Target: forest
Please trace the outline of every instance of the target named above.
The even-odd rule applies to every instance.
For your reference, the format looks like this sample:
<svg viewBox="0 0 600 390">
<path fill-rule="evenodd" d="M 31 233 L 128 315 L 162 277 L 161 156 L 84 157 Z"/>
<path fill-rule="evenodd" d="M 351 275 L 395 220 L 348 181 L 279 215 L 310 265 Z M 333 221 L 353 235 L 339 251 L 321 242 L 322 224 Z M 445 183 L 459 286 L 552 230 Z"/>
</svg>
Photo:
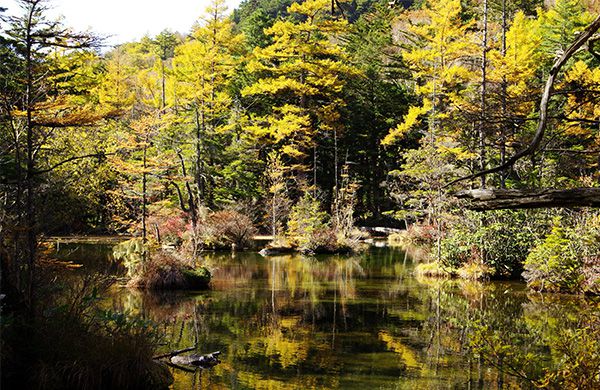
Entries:
<svg viewBox="0 0 600 390">
<path fill-rule="evenodd" d="M 600 328 L 596 297 L 600 292 L 600 5 L 594 0 L 391 0 L 243 0 L 235 10 L 228 10 L 223 0 L 212 0 L 188 32 L 165 31 L 112 47 L 93 31 L 76 31 L 49 16 L 51 0 L 18 0 L 19 10 L 0 7 L 0 224 L 2 361 L 3 383 L 13 389 L 33 364 L 38 373 L 29 384 L 45 388 L 164 388 L 169 373 L 153 359 L 157 329 L 143 317 L 105 308 L 102 298 L 115 282 L 113 276 L 77 273 L 79 265 L 56 256 L 55 237 L 121 238 L 110 255 L 124 267 L 127 287 L 151 290 L 202 289 L 219 284 L 221 268 L 209 253 L 255 251 L 257 237 L 266 238 L 264 254 L 361 256 L 376 229 L 392 232 L 387 245 L 414 253 L 414 275 L 431 283 L 490 283 L 523 282 L 526 294 L 568 294 L 573 299 L 585 299 L 586 317 L 574 326 L 572 344 L 558 350 L 566 356 L 586 356 L 586 364 L 565 359 L 534 374 L 522 371 L 528 355 L 507 352 L 514 341 L 450 304 L 442 309 L 472 321 L 469 353 L 519 381 L 519 386 L 592 389 L 599 384 Z M 56 349 L 50 342 L 66 325 L 98 359 L 121 353 L 129 363 L 94 373 L 95 359 L 84 368 L 70 367 L 68 356 L 83 353 L 74 346 Z M 287 269 L 303 268 L 298 279 L 327 275 L 336 285 L 349 282 L 324 265 L 298 265 L 287 265 Z M 386 331 L 379 330 L 379 341 L 406 358 L 408 351 Z M 339 287 L 341 297 L 357 297 Z M 53 360 L 67 362 L 57 368 Z"/>
</svg>

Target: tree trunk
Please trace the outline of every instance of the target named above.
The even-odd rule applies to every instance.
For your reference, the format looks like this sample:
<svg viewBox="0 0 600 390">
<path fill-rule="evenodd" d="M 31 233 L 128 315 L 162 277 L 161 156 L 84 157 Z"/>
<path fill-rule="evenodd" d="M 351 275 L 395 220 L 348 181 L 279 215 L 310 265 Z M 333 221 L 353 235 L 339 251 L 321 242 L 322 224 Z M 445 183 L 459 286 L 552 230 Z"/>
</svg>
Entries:
<svg viewBox="0 0 600 390">
<path fill-rule="evenodd" d="M 27 282 L 26 291 L 26 299 L 31 308 L 33 297 L 33 289 L 35 270 L 36 246 L 37 248 L 36 225 L 35 214 L 33 173 L 35 169 L 34 152 L 34 126 L 32 116 L 34 102 L 33 79 L 33 60 L 32 56 L 33 38 L 31 34 L 32 20 L 36 9 L 35 5 L 32 5 L 28 16 L 26 42 L 26 146 L 26 164 L 25 187 L 26 196 L 25 200 L 25 204 L 26 239 Z"/>
<path fill-rule="evenodd" d="M 487 48 L 488 32 L 488 0 L 483 0 L 483 32 L 482 47 L 481 70 L 481 115 L 480 124 L 478 132 L 479 150 L 479 170 L 481 171 L 485 170 L 486 164 L 485 137 L 486 133 L 485 128 L 487 124 L 486 119 L 486 100 L 487 68 L 487 54 L 488 46 Z M 485 188 L 486 184 L 486 175 L 481 175 L 481 188 Z"/>
<path fill-rule="evenodd" d="M 145 247 L 147 240 L 146 215 L 147 191 L 147 157 L 148 139 L 148 135 L 146 135 L 144 143 L 143 156 L 143 162 L 142 185 L 142 242 Z M 145 248 L 144 250 L 144 256 L 145 254 Z"/>
<path fill-rule="evenodd" d="M 500 138 L 500 165 L 504 165 L 506 162 L 506 143 L 508 118 L 507 117 L 507 80 L 505 75 L 503 74 L 501 84 L 501 108 L 502 116 Z M 505 58 L 507 53 L 506 35 L 507 31 L 507 23 L 506 0 L 502 0 L 502 44 L 501 53 L 503 58 Z M 506 183 L 506 172 L 500 172 L 500 187 L 505 189 Z"/>
<path fill-rule="evenodd" d="M 531 190 L 499 189 L 485 189 L 461 191 L 455 194 L 457 198 L 465 200 L 465 207 L 472 210 L 480 211 L 504 209 L 525 209 L 559 207 L 600 207 L 600 188 L 578 188 L 574 189 L 561 190 L 553 189 Z"/>
</svg>

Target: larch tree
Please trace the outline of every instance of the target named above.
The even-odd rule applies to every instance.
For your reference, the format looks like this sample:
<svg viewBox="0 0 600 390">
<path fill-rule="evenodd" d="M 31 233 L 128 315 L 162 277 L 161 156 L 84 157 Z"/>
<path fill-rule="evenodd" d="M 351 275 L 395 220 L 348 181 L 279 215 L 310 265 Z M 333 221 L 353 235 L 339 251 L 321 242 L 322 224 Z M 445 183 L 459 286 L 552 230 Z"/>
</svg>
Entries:
<svg viewBox="0 0 600 390">
<path fill-rule="evenodd" d="M 499 147 L 496 154 L 498 163 L 506 161 L 507 155 L 513 153 L 510 146 L 519 144 L 521 138 L 528 130 L 529 126 L 527 118 L 532 115 L 537 105 L 537 94 L 540 88 L 541 80 L 540 75 L 542 63 L 542 53 L 540 49 L 542 37 L 538 20 L 529 18 L 522 12 L 516 12 L 502 37 L 502 44 L 500 48 L 495 47 L 490 50 L 488 79 L 493 89 L 499 90 L 500 102 L 495 101 L 496 110 L 490 114 L 490 121 L 498 130 L 492 133 L 493 137 L 492 142 Z M 506 182 L 506 174 L 502 173 L 500 179 L 500 185 L 504 186 Z"/>
<path fill-rule="evenodd" d="M 389 145 L 402 139 L 412 132 L 420 135 L 420 147 L 403 152 L 404 162 L 401 170 L 393 172 L 406 188 L 411 188 L 411 198 L 406 201 L 406 205 L 427 216 L 428 222 L 436 227 L 439 257 L 443 216 L 448 201 L 443 197 L 443 186 L 464 167 L 479 157 L 475 152 L 480 135 L 473 123 L 469 124 L 465 112 L 480 112 L 480 104 L 472 99 L 477 73 L 470 64 L 477 53 L 477 44 L 472 31 L 474 26 L 473 21 L 463 21 L 463 10 L 459 0 L 445 0 L 437 2 L 429 2 L 422 10 L 414 11 L 405 16 L 418 20 L 416 24 L 409 24 L 406 38 L 407 48 L 401 55 L 413 74 L 414 92 L 420 103 L 409 107 L 404 119 L 382 140 L 384 145 Z"/>
<path fill-rule="evenodd" d="M 234 33 L 232 22 L 226 14 L 227 9 L 222 0 L 215 0 L 184 43 L 177 48 L 173 62 L 175 85 L 179 99 L 178 105 L 187 113 L 186 125 L 192 129 L 193 149 L 188 155 L 192 156 L 192 169 L 186 170 L 192 175 L 196 190 L 188 193 L 188 198 L 196 198 L 195 204 L 214 205 L 215 177 L 226 147 L 230 140 L 233 127 L 232 118 L 236 110 L 230 86 L 239 61 L 240 49 L 243 45 L 243 36 Z"/>
<path fill-rule="evenodd" d="M 468 158 L 466 149 L 452 147 L 452 141 L 458 139 L 460 135 L 452 124 L 456 119 L 457 108 L 467 104 L 465 94 L 466 88 L 473 80 L 475 76 L 473 70 L 469 65 L 469 61 L 476 53 L 477 48 L 472 31 L 473 23 L 462 21 L 462 8 L 459 0 L 445 0 L 429 4 L 421 11 L 415 11 L 415 18 L 421 22 L 408 26 L 408 41 L 413 43 L 402 54 L 413 75 L 414 81 L 414 91 L 421 104 L 411 106 L 403 121 L 388 134 L 382 143 L 389 144 L 403 137 L 421 123 L 422 118 L 426 118 L 427 124 L 426 137 L 439 149 L 454 153 L 461 158 Z"/>
<path fill-rule="evenodd" d="M 167 62 L 174 57 L 175 49 L 178 43 L 178 39 L 173 33 L 168 30 L 164 30 L 155 37 L 152 41 L 153 48 L 158 58 L 161 88 L 161 104 L 160 106 L 163 110 L 166 106 L 166 91 L 167 69 Z"/>
<path fill-rule="evenodd" d="M 334 140 L 334 177 L 338 172 L 337 142 L 340 131 L 340 110 L 344 104 L 342 93 L 345 83 L 344 76 L 357 72 L 348 62 L 346 53 L 338 38 L 347 32 L 348 24 L 345 20 L 330 16 L 330 2 L 326 0 L 307 0 L 292 4 L 288 9 L 291 17 L 276 22 L 265 31 L 273 42 L 265 48 L 256 47 L 247 68 L 258 80 L 241 92 L 245 96 L 263 100 L 262 108 L 253 118 L 247 129 L 272 148 L 280 151 L 285 162 L 297 176 L 307 172 L 312 151 L 313 187 L 317 188 L 318 144 L 328 137 Z"/>
</svg>

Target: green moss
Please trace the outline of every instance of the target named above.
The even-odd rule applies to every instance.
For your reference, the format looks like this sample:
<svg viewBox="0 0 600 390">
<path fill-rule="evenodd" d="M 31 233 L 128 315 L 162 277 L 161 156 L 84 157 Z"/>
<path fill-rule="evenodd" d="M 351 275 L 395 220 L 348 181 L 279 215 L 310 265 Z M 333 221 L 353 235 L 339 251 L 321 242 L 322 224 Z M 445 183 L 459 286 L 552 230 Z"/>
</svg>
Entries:
<svg viewBox="0 0 600 390">
<path fill-rule="evenodd" d="M 202 266 L 194 269 L 183 269 L 182 272 L 186 281 L 186 284 L 189 289 L 207 289 L 211 280 L 211 273 L 207 268 Z"/>
</svg>

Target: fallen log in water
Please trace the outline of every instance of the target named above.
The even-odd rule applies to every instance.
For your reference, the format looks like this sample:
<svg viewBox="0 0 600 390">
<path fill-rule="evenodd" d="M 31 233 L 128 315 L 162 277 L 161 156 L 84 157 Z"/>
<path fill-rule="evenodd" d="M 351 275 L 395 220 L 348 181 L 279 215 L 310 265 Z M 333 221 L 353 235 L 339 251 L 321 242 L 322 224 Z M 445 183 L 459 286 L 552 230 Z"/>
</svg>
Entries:
<svg viewBox="0 0 600 390">
<path fill-rule="evenodd" d="M 155 359 L 170 358 L 170 362 L 167 362 L 170 366 L 188 371 L 190 370 L 181 366 L 191 366 L 203 368 L 210 368 L 220 363 L 218 357 L 221 353 L 221 351 L 217 351 L 204 355 L 193 354 L 182 356 L 178 356 L 183 353 L 192 351 L 196 349 L 196 346 L 193 346 L 152 357 Z"/>
<path fill-rule="evenodd" d="M 207 368 L 212 367 L 220 363 L 218 357 L 221 352 L 217 351 L 212 353 L 204 355 L 200 355 L 194 354 L 183 356 L 174 356 L 170 358 L 172 364 L 179 365 L 183 365 L 199 367 L 203 368 Z"/>
<path fill-rule="evenodd" d="M 287 246 L 280 246 L 276 247 L 268 246 L 259 251 L 259 254 L 264 257 L 269 256 L 279 255 L 286 254 L 294 253 L 297 249 L 295 247 Z"/>
<path fill-rule="evenodd" d="M 167 353 L 160 355 L 154 356 L 153 359 L 160 359 L 164 358 L 171 357 L 187 352 L 192 351 L 196 349 L 196 346 L 192 346 L 192 347 L 185 348 L 183 349 L 177 350 Z"/>
<path fill-rule="evenodd" d="M 600 207 L 600 188 L 577 188 L 562 190 L 553 189 L 531 190 L 503 189 L 478 189 L 461 191 L 455 194 L 457 198 L 466 200 L 465 207 L 472 210 L 479 211 L 506 209 L 529 209 L 534 208 L 571 207 Z"/>
</svg>

